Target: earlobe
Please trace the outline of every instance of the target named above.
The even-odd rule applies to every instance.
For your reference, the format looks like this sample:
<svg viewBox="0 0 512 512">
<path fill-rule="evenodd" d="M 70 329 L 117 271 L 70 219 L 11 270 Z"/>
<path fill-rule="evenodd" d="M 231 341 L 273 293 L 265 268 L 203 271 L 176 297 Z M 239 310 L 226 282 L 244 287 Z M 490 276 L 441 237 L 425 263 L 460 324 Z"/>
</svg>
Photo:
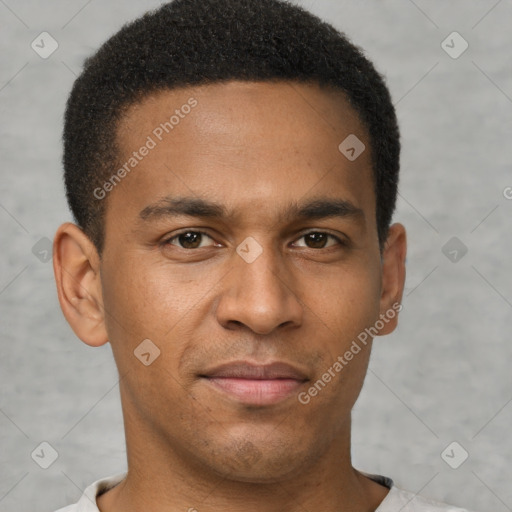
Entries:
<svg viewBox="0 0 512 512">
<path fill-rule="evenodd" d="M 404 226 L 398 223 L 394 223 L 389 229 L 387 239 L 384 246 L 382 257 L 382 289 L 380 303 L 380 319 L 384 323 L 384 327 L 379 330 L 379 335 L 384 335 L 392 333 L 397 325 L 398 313 L 402 308 L 401 303 L 406 276 L 405 261 L 407 248 L 406 233 Z"/>
<path fill-rule="evenodd" d="M 59 227 L 54 238 L 53 251 L 53 264 L 59 302 L 64 315 L 75 333 L 84 343 L 93 346 L 100 346 L 107 342 L 108 338 L 105 327 L 104 314 L 99 267 L 100 260 L 95 246 L 79 227 L 71 223 L 65 223 Z"/>
</svg>

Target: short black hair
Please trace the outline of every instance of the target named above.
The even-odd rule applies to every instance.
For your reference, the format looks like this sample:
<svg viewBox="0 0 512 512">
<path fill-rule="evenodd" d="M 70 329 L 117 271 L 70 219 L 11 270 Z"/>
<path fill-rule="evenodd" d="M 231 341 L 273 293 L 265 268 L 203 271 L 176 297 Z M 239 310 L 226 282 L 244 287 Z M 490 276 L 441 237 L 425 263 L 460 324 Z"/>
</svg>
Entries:
<svg viewBox="0 0 512 512">
<path fill-rule="evenodd" d="M 66 105 L 63 138 L 64 145 L 63 162 L 67 200 L 76 222 L 93 242 L 100 255 L 104 245 L 104 227 L 106 200 L 98 199 L 92 192 L 111 176 L 119 163 L 116 129 L 119 121 L 129 107 L 155 92 L 173 88 L 224 82 L 231 80 L 254 81 L 290 81 L 315 84 L 343 92 L 349 103 L 357 112 L 370 137 L 376 207 L 376 218 L 380 249 L 385 241 L 395 207 L 399 174 L 400 138 L 395 110 L 384 79 L 365 56 L 362 50 L 351 42 L 346 35 L 302 8 L 286 0 L 174 0 L 125 25 L 85 61 L 83 71 L 74 84 Z"/>
</svg>

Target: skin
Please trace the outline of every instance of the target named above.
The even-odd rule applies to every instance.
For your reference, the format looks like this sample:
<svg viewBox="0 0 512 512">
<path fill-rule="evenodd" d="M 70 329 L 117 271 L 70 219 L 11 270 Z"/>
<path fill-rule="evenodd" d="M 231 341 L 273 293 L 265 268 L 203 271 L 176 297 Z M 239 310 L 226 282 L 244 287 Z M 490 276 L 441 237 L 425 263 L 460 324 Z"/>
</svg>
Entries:
<svg viewBox="0 0 512 512">
<path fill-rule="evenodd" d="M 126 430 L 128 477 L 97 500 L 101 512 L 165 511 L 172 510 L 271 512 L 315 510 L 374 511 L 389 491 L 353 469 L 350 456 L 351 411 L 362 387 L 370 354 L 370 342 L 305 406 L 294 395 L 278 403 L 261 406 L 245 405 L 221 392 L 199 376 L 214 365 L 237 360 L 284 361 L 303 371 L 308 379 L 299 390 L 307 391 L 362 332 L 401 299 L 405 277 L 406 235 L 402 224 L 392 224 L 382 255 L 378 243 L 371 164 L 371 144 L 364 126 L 342 95 L 313 84 L 233 82 L 159 92 L 131 107 L 117 127 L 122 163 L 144 143 L 153 130 L 192 96 L 199 104 L 108 194 L 105 224 L 106 240 L 101 258 L 87 236 L 75 224 L 65 223 L 57 231 L 54 243 L 54 266 L 60 303 L 68 322 L 82 341 L 95 347 L 110 342 L 120 375 L 120 390 Z M 139 216 L 142 211 L 166 198 L 189 197 L 214 201 L 225 207 L 230 216 L 217 218 L 162 215 Z M 309 219 L 283 216 L 289 204 L 321 198 L 349 201 L 361 214 Z M 351 132 L 366 144 L 366 150 L 352 163 L 337 148 Z M 144 339 L 150 339 L 160 349 L 160 356 L 145 367 L 133 353 Z M 235 250 L 248 237 L 254 237 L 263 252 L 250 264 Z M 203 238 L 177 237 L 183 231 L 205 231 Z M 388 334 L 396 328 L 396 316 L 378 334 Z M 304 236 L 312 232 L 336 236 L 346 244 L 330 236 Z"/>
</svg>

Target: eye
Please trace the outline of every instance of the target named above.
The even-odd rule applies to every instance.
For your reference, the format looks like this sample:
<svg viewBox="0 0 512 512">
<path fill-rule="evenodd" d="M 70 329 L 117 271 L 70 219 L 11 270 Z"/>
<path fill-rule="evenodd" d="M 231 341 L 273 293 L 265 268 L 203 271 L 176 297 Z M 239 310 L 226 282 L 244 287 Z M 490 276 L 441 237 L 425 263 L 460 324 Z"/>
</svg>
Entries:
<svg viewBox="0 0 512 512">
<path fill-rule="evenodd" d="M 164 245 L 174 245 L 184 249 L 196 249 L 216 245 L 203 243 L 207 239 L 213 241 L 213 238 L 203 231 L 187 230 L 174 235 L 163 242 Z M 306 247 L 312 249 L 325 249 L 336 245 L 343 246 L 348 245 L 345 241 L 336 236 L 326 232 L 315 231 L 303 234 L 299 239 L 304 239 L 305 244 L 294 244 L 295 246 Z M 329 244 L 329 240 L 333 241 L 334 243 Z"/>
<path fill-rule="evenodd" d="M 304 239 L 306 245 L 298 245 L 304 247 L 315 249 L 322 249 L 330 247 L 337 244 L 326 245 L 329 239 L 334 240 L 338 245 L 343 246 L 348 245 L 343 240 L 336 236 L 326 232 L 320 232 L 317 231 L 304 234 L 299 239 Z"/>
<path fill-rule="evenodd" d="M 164 245 L 176 245 L 179 247 L 186 249 L 195 249 L 205 247 L 202 243 L 205 238 L 213 240 L 209 235 L 201 231 L 196 231 L 188 230 L 177 234 L 168 239 L 164 241 Z"/>
</svg>

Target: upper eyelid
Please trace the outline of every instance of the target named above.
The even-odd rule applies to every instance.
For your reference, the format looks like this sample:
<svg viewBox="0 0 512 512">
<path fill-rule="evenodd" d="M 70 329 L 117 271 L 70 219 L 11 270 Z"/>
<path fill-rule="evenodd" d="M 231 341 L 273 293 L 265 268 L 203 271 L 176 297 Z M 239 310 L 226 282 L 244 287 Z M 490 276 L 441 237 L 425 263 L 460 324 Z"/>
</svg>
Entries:
<svg viewBox="0 0 512 512">
<path fill-rule="evenodd" d="M 213 239 L 213 236 L 211 235 L 207 232 L 200 229 L 184 229 L 176 233 L 171 236 L 164 237 L 164 242 L 167 242 L 174 239 L 183 234 L 189 233 L 199 233 L 208 236 L 208 237 Z"/>
<path fill-rule="evenodd" d="M 318 233 L 325 234 L 335 239 L 336 239 L 339 244 L 339 245 L 346 246 L 348 245 L 348 241 L 342 236 L 333 234 L 328 231 L 316 230 L 311 230 L 313 231 L 304 232 L 299 235 L 295 240 L 302 238 L 307 235 L 313 233 Z"/>
</svg>

